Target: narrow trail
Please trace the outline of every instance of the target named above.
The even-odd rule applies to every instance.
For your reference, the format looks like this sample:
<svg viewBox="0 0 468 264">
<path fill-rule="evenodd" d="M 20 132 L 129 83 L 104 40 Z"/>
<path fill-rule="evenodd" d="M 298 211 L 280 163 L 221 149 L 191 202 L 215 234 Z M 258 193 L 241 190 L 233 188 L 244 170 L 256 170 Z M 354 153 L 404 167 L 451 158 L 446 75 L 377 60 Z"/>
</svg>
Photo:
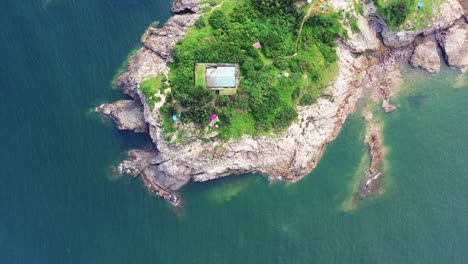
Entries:
<svg viewBox="0 0 468 264">
<path fill-rule="evenodd" d="M 310 16 L 313 10 L 313 4 L 310 4 L 309 8 L 301 23 L 300 30 L 299 28 L 298 36 L 296 40 L 295 47 L 295 51 L 293 55 L 287 56 L 288 58 L 292 57 L 297 56 L 298 47 L 299 41 L 300 38 L 302 33 L 303 27 L 305 23 Z"/>
<path fill-rule="evenodd" d="M 217 5 L 212 7 L 210 11 L 205 13 L 201 13 L 201 15 L 211 14 L 215 9 L 219 8 L 223 5 L 226 0 L 224 0 Z"/>
</svg>

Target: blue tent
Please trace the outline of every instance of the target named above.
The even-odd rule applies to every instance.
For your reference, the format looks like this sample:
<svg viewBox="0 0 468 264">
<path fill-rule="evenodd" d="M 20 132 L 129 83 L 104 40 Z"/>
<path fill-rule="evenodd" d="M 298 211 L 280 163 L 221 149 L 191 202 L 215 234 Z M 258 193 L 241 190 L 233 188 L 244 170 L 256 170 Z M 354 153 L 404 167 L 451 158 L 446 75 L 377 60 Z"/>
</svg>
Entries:
<svg viewBox="0 0 468 264">
<path fill-rule="evenodd" d="M 423 7 L 424 7 L 424 2 L 419 2 L 418 7 L 417 5 L 418 9 L 419 9 Z"/>
</svg>

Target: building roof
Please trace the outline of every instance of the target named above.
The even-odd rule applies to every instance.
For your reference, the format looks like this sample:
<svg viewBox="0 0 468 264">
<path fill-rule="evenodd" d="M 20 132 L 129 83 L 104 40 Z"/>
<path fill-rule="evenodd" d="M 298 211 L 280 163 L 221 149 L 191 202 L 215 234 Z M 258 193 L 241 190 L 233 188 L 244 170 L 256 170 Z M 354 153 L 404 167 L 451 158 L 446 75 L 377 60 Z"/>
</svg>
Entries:
<svg viewBox="0 0 468 264">
<path fill-rule="evenodd" d="M 207 67 L 206 72 L 206 86 L 210 88 L 235 88 L 236 86 L 236 67 L 234 66 L 220 66 L 218 67 Z"/>
</svg>

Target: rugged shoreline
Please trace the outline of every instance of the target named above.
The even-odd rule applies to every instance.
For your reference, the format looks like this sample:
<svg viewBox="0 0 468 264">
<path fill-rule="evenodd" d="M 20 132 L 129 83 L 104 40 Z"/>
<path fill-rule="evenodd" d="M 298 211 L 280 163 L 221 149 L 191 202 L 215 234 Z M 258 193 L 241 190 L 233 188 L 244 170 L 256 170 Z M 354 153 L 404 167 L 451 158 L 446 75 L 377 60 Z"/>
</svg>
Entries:
<svg viewBox="0 0 468 264">
<path fill-rule="evenodd" d="M 189 181 L 206 181 L 233 174 L 256 172 L 291 181 L 299 180 L 316 166 L 327 144 L 336 138 L 347 117 L 353 110 L 364 89 L 376 86 L 376 98 L 381 98 L 383 107 L 386 112 L 396 109 L 389 102 L 391 95 L 389 89 L 395 85 L 394 79 L 399 73 L 395 71 L 394 65 L 399 58 L 407 58 L 413 49 L 411 44 L 418 35 L 435 33 L 437 40 L 444 49 L 444 53 L 449 64 L 466 71 L 468 64 L 464 58 L 456 54 L 457 43 L 462 43 L 461 52 L 466 54 L 466 39 L 467 23 L 461 17 L 463 10 L 456 0 L 450 0 L 450 6 L 454 5 L 453 16 L 440 18 L 424 31 L 417 33 L 411 32 L 398 35 L 403 41 L 405 48 L 390 49 L 382 45 L 377 35 L 366 18 L 359 16 L 359 26 L 362 33 L 351 33 L 351 39 L 339 44 L 337 51 L 339 59 L 339 72 L 335 82 L 325 92 L 326 96 L 319 98 L 317 103 L 311 106 L 298 108 L 299 118 L 284 132 L 276 138 L 244 136 L 242 139 L 223 142 L 213 137 L 207 137 L 190 142 L 177 144 L 166 142 L 161 127 L 161 118 L 158 111 L 161 104 L 152 110 L 146 105 L 144 96 L 138 90 L 139 83 L 146 77 L 169 73 L 167 62 L 172 61 L 171 50 L 175 43 L 184 38 L 188 29 L 199 16 L 196 12 L 200 10 L 199 0 L 176 0 L 172 11 L 185 13 L 175 15 L 160 29 L 149 28 L 142 37 L 143 47 L 129 59 L 128 70 L 118 78 L 117 83 L 122 86 L 125 92 L 136 99 L 97 107 L 96 111 L 112 117 L 120 129 L 128 129 L 143 133 L 147 127 L 155 147 L 150 150 L 129 150 L 129 159 L 119 165 L 119 173 L 128 173 L 134 176 L 141 175 L 147 187 L 161 196 L 170 200 L 171 193 L 179 189 Z M 424 52 L 435 45 L 419 48 L 421 54 L 415 65 L 433 70 L 436 60 L 424 60 Z M 394 40 L 393 35 L 386 33 L 384 26 L 382 34 L 384 44 Z M 372 5 L 366 8 L 366 17 L 373 12 Z M 344 7 L 341 2 L 337 8 L 351 9 L 352 3 Z M 389 78 L 378 78 L 378 73 L 387 73 Z M 441 31 L 455 23 L 455 25 L 446 31 Z M 464 33 L 465 39 L 459 37 L 460 32 Z M 141 101 L 142 105 L 139 107 L 134 104 Z"/>
</svg>

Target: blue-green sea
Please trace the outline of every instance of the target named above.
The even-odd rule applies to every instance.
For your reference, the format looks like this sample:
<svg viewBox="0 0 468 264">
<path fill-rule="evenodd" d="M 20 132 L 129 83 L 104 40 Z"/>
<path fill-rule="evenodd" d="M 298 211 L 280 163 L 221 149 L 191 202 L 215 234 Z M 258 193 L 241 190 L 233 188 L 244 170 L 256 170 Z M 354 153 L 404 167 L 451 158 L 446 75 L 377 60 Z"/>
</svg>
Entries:
<svg viewBox="0 0 468 264">
<path fill-rule="evenodd" d="M 360 202 L 354 210 L 347 210 L 344 205 L 351 195 L 357 169 L 366 149 L 363 143 L 365 127 L 358 111 L 348 119 L 339 137 L 327 149 L 318 167 L 309 175 L 297 183 L 271 182 L 259 175 L 235 176 L 207 183 L 191 183 L 181 191 L 184 200 L 183 207 L 176 209 L 148 193 L 139 179 L 119 178 L 112 175 L 111 166 L 117 164 L 131 148 L 146 147 L 149 136 L 117 131 L 112 122 L 92 112 L 94 105 L 126 97 L 118 90 L 112 90 L 111 82 L 117 70 L 130 51 L 139 45 L 139 37 L 154 20 L 165 22 L 170 16 L 170 0 L 1 0 L 0 5 L 0 135 L 2 140 L 0 155 L 0 264 L 33 263 L 44 264 L 195 263 L 468 263 L 468 78 L 457 79 L 460 73 L 445 66 L 440 75 L 430 75 L 418 70 L 405 71 L 406 82 L 395 102 L 400 109 L 383 117 L 386 148 L 384 192 L 380 196 Z"/>
</svg>

